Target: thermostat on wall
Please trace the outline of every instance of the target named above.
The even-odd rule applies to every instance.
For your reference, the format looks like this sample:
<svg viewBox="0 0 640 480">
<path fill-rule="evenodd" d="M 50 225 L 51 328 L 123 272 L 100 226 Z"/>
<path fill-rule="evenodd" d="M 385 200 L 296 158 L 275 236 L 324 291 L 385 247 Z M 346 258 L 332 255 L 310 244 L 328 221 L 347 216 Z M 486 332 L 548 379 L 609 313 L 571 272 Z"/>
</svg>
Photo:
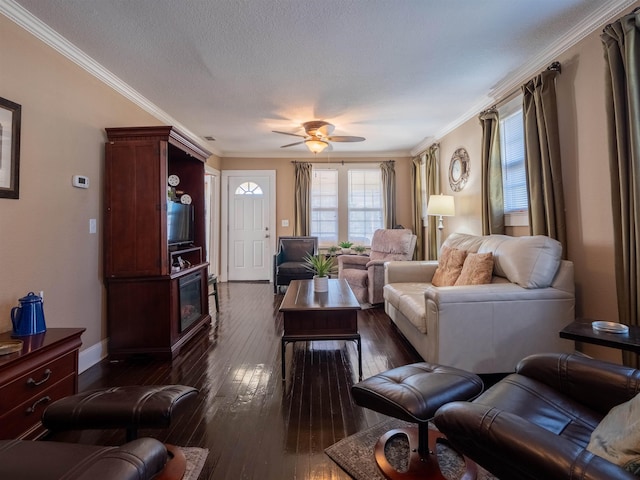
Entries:
<svg viewBox="0 0 640 480">
<path fill-rule="evenodd" d="M 73 178 L 72 183 L 74 187 L 82 188 L 86 188 L 85 189 L 89 187 L 89 178 L 85 176 L 79 175 L 74 175 Z"/>
</svg>

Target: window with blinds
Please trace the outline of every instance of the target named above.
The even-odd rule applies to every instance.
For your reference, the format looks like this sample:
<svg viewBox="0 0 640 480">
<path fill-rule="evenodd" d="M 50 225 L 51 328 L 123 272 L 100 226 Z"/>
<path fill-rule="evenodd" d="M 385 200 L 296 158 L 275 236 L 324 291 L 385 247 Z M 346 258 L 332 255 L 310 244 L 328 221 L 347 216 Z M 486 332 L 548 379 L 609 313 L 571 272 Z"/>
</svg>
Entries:
<svg viewBox="0 0 640 480">
<path fill-rule="evenodd" d="M 338 240 L 338 171 L 334 169 L 312 169 L 311 196 L 311 235 L 318 237 L 319 245 L 324 245 L 337 244 Z"/>
<path fill-rule="evenodd" d="M 382 196 L 381 173 L 379 169 L 355 170 L 349 170 L 348 175 L 348 240 L 356 244 L 370 245 L 375 230 L 383 228 L 382 209 Z"/>
<path fill-rule="evenodd" d="M 338 242 L 348 240 L 357 245 L 370 246 L 372 237 L 375 230 L 383 227 L 381 170 L 378 165 L 364 164 L 356 167 L 345 165 L 336 165 L 335 168 L 321 167 L 312 169 L 311 196 L 311 235 L 318 237 L 320 246 L 324 248 L 338 244 Z"/>
<path fill-rule="evenodd" d="M 528 205 L 528 196 L 526 179 L 525 160 L 524 131 L 522 106 L 520 100 L 515 108 L 508 109 L 504 112 L 500 112 L 500 133 L 503 185 L 505 224 L 510 225 L 522 225 L 523 218 L 527 217 Z M 519 217 L 519 221 L 515 221 L 515 217 Z M 528 224 L 528 217 L 524 224 Z"/>
</svg>

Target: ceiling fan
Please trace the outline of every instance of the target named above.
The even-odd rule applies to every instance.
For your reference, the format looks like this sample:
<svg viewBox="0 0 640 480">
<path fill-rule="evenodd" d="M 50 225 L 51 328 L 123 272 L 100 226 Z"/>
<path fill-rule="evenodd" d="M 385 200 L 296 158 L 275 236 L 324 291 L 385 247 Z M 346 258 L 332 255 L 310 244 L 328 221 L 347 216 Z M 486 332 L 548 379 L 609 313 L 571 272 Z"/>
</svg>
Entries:
<svg viewBox="0 0 640 480">
<path fill-rule="evenodd" d="M 330 146 L 329 142 L 357 142 L 364 141 L 365 137 L 353 136 L 331 136 L 335 128 L 334 125 L 324 121 L 310 121 L 302 124 L 307 135 L 278 131 L 272 131 L 276 133 L 300 137 L 304 140 L 281 146 L 281 148 L 286 148 L 304 143 L 313 154 L 321 153 L 326 148 Z"/>
</svg>

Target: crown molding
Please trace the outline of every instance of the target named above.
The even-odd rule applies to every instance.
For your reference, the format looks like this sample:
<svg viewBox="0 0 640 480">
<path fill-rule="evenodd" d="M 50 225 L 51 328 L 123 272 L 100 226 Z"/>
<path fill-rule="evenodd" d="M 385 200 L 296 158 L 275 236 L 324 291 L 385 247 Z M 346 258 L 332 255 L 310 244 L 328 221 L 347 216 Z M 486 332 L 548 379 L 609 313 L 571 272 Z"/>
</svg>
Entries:
<svg viewBox="0 0 640 480">
<path fill-rule="evenodd" d="M 609 0 L 603 3 L 589 16 L 577 24 L 555 43 L 552 47 L 541 52 L 526 62 L 519 70 L 508 75 L 494 86 L 489 93 L 494 102 L 511 93 L 514 89 L 518 88 L 542 70 L 546 69 L 549 64 L 556 60 L 558 56 L 572 47 L 599 28 L 621 13 L 636 2 L 636 0 Z"/>
<path fill-rule="evenodd" d="M 201 138 L 173 117 L 146 98 L 122 80 L 86 54 L 81 50 L 13 0 L 0 0 L 0 13 L 73 62 L 89 73 L 162 122 L 177 128 L 195 144 L 200 145 L 195 139 Z M 210 148 L 215 155 L 219 154 L 214 149 Z"/>
<path fill-rule="evenodd" d="M 423 151 L 432 143 L 443 137 L 486 109 L 510 95 L 527 81 L 544 69 L 561 54 L 569 49 L 599 28 L 607 24 L 634 4 L 638 0 L 608 0 L 589 16 L 577 24 L 570 30 L 552 47 L 543 51 L 528 61 L 519 69 L 506 76 L 493 87 L 484 98 L 478 100 L 475 105 L 462 115 L 441 129 L 434 135 L 426 139 L 411 149 L 411 155 L 415 156 Z"/>
</svg>

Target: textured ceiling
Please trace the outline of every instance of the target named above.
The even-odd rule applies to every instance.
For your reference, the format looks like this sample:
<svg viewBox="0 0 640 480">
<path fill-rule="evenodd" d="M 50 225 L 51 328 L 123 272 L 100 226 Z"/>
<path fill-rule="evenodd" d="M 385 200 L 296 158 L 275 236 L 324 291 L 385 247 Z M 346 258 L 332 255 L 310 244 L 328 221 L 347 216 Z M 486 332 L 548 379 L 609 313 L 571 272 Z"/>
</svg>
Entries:
<svg viewBox="0 0 640 480">
<path fill-rule="evenodd" d="M 495 101 L 493 97 L 509 93 L 523 82 L 516 75 L 537 73 L 561 48 L 633 2 L 628 0 L 322 0 L 17 0 L 0 0 L 1 12 L 30 13 L 96 62 L 146 101 L 193 136 L 205 147 L 221 156 L 254 156 L 311 157 L 304 145 L 283 149 L 278 148 L 296 139 L 270 132 L 276 130 L 301 133 L 300 123 L 318 118 L 335 124 L 335 134 L 365 136 L 365 142 L 333 144 L 332 157 L 409 155 Z M 204 139 L 205 135 L 217 139 L 211 142 Z"/>
</svg>

